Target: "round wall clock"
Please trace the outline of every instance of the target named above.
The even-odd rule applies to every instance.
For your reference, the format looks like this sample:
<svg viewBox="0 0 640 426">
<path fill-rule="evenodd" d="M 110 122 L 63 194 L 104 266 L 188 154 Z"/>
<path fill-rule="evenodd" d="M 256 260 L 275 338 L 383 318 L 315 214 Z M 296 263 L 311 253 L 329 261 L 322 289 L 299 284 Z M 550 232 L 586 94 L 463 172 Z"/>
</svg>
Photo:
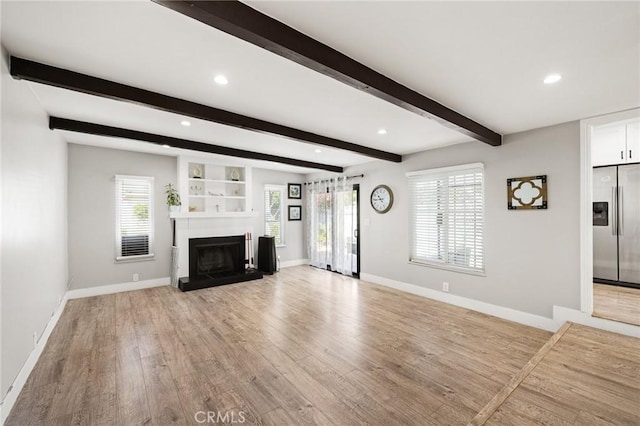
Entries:
<svg viewBox="0 0 640 426">
<path fill-rule="evenodd" d="M 370 201 L 373 208 L 376 212 L 380 213 L 384 213 L 388 212 L 391 208 L 393 204 L 393 193 L 391 189 L 386 185 L 379 185 L 374 188 L 371 194 Z"/>
</svg>

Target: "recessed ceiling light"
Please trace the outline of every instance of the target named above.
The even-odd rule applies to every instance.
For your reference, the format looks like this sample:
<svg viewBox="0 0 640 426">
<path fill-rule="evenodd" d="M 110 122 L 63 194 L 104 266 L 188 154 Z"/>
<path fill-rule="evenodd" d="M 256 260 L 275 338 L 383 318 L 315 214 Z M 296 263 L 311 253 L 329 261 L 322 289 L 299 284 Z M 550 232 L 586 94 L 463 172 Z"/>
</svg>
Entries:
<svg viewBox="0 0 640 426">
<path fill-rule="evenodd" d="M 563 77 L 559 74 L 557 74 L 553 73 L 555 74 L 550 74 L 545 77 L 543 81 L 546 84 L 552 84 L 557 82 L 561 80 L 562 78 Z"/>
<path fill-rule="evenodd" d="M 321 153 L 322 152 L 321 149 L 315 149 L 316 154 L 317 153 Z"/>
<path fill-rule="evenodd" d="M 171 146 L 167 144 L 163 144 L 162 147 L 165 148 L 171 148 Z"/>
<path fill-rule="evenodd" d="M 217 75 L 214 79 L 215 82 L 220 85 L 224 85 L 228 84 L 228 82 L 227 78 L 223 75 Z"/>
<path fill-rule="evenodd" d="M 192 124 L 190 122 L 186 120 L 183 120 L 179 123 L 183 126 L 188 127 Z"/>
<path fill-rule="evenodd" d="M 387 130 L 383 128 L 380 129 L 376 132 L 380 135 L 383 135 L 387 133 Z"/>
</svg>

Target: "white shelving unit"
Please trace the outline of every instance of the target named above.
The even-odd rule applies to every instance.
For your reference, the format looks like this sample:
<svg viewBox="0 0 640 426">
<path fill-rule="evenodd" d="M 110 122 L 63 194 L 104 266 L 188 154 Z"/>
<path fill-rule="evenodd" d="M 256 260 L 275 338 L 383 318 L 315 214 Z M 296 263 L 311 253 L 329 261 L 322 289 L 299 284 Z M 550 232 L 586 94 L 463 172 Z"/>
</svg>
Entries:
<svg viewBox="0 0 640 426">
<path fill-rule="evenodd" d="M 182 202 L 181 211 L 170 216 L 175 218 L 184 217 L 248 217 L 252 213 L 251 198 L 251 167 L 209 163 L 195 158 L 178 157 L 179 190 Z"/>
</svg>

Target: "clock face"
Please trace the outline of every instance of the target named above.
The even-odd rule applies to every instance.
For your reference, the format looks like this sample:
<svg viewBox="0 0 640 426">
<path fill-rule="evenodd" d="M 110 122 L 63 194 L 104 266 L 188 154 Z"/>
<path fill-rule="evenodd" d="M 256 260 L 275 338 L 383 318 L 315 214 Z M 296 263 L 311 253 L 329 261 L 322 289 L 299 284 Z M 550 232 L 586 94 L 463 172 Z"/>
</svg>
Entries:
<svg viewBox="0 0 640 426">
<path fill-rule="evenodd" d="M 370 200 L 372 206 L 376 212 L 380 213 L 384 213 L 388 212 L 391 208 L 393 204 L 393 194 L 391 190 L 388 186 L 384 185 L 379 185 L 372 191 Z"/>
</svg>

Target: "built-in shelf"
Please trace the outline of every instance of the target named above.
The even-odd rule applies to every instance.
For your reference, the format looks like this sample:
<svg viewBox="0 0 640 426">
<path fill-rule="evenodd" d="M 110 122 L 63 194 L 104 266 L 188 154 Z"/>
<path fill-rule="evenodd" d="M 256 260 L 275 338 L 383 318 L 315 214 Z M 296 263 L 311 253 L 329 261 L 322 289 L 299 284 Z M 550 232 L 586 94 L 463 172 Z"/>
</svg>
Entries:
<svg viewBox="0 0 640 426">
<path fill-rule="evenodd" d="M 178 163 L 179 185 L 183 211 L 174 218 L 183 217 L 248 217 L 246 212 L 251 212 L 251 168 L 247 167 L 213 163 L 194 158 L 178 157 Z"/>
<path fill-rule="evenodd" d="M 226 180 L 204 179 L 198 178 L 189 178 L 189 181 L 210 182 L 214 183 L 235 184 L 240 184 L 244 185 L 246 182 L 242 181 Z"/>
</svg>

